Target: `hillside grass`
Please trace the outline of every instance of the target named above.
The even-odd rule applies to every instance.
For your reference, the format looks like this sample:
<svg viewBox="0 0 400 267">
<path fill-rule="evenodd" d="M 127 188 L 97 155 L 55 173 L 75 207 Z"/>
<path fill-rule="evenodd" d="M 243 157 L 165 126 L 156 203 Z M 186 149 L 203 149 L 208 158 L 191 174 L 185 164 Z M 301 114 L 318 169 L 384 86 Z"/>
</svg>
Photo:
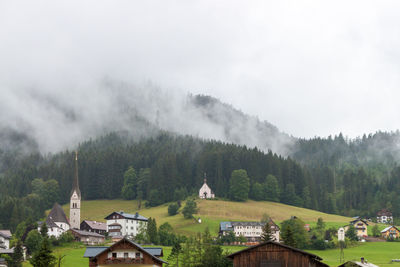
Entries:
<svg viewBox="0 0 400 267">
<path fill-rule="evenodd" d="M 159 226 L 168 221 L 177 233 L 188 235 L 192 235 L 198 232 L 203 232 L 207 226 L 211 233 L 215 235 L 218 231 L 220 221 L 258 221 L 262 218 L 263 214 L 267 214 L 272 217 L 274 221 L 278 223 L 291 217 L 296 216 L 302 219 L 305 223 L 309 223 L 311 227 L 315 225 L 318 218 L 321 217 L 326 223 L 328 227 L 335 227 L 337 228 L 346 224 L 352 219 L 347 217 L 319 212 L 317 211 L 273 202 L 259 201 L 234 202 L 221 200 L 197 200 L 198 212 L 194 218 L 201 218 L 202 222 L 200 225 L 195 219 L 185 219 L 181 213 L 174 216 L 168 216 L 168 204 L 164 204 L 156 207 L 138 209 L 138 203 L 135 199 L 130 201 L 124 200 L 93 200 L 91 201 L 82 201 L 81 208 L 81 220 L 85 219 L 105 222 L 105 217 L 114 211 L 123 211 L 129 213 L 139 212 L 142 216 L 155 218 Z M 69 206 L 67 203 L 63 208 L 68 217 L 69 214 Z"/>
<path fill-rule="evenodd" d="M 387 266 L 400 266 L 400 263 L 392 263 L 391 260 L 400 258 L 400 242 L 367 242 L 365 243 L 359 243 L 359 246 L 344 249 L 344 255 L 345 261 L 360 261 L 360 258 L 363 257 L 370 262 L 374 264 L 382 267 Z M 323 262 L 331 266 L 336 266 L 340 265 L 340 249 L 321 250 L 309 250 L 308 252 L 315 254 L 323 258 Z"/>
</svg>

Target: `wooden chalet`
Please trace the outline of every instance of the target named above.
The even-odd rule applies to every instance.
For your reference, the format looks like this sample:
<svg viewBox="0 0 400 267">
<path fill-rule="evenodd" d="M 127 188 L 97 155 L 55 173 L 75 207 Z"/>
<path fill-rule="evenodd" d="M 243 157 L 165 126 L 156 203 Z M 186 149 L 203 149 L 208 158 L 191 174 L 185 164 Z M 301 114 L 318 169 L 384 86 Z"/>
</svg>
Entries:
<svg viewBox="0 0 400 267">
<path fill-rule="evenodd" d="M 395 226 L 390 226 L 388 227 L 387 227 L 381 231 L 381 236 L 387 239 L 395 239 L 400 237 L 400 230 Z"/>
<path fill-rule="evenodd" d="M 94 232 L 90 232 L 82 230 L 72 229 L 70 229 L 71 234 L 75 237 L 75 240 L 83 243 L 87 245 L 97 245 L 105 242 L 105 236 Z"/>
<path fill-rule="evenodd" d="M 84 257 L 89 258 L 89 267 L 96 267 L 117 266 L 132 267 L 137 266 L 143 267 L 147 266 L 156 267 L 162 267 L 164 263 L 169 264 L 158 257 L 162 256 L 162 248 L 144 248 L 134 242 L 127 239 L 128 238 L 123 238 L 123 239 L 109 247 L 87 247 L 85 252 Z"/>
<path fill-rule="evenodd" d="M 93 221 L 87 220 L 83 220 L 80 225 L 80 230 L 88 231 L 89 232 L 94 232 L 103 235 L 107 232 L 107 224 L 103 222 Z"/>
<path fill-rule="evenodd" d="M 306 252 L 302 250 L 271 241 L 270 241 L 244 249 L 230 255 L 227 257 L 233 260 L 233 267 L 282 267 L 286 266 L 295 267 L 330 267 L 326 264 L 321 262 L 322 258 L 316 255 Z"/>
</svg>

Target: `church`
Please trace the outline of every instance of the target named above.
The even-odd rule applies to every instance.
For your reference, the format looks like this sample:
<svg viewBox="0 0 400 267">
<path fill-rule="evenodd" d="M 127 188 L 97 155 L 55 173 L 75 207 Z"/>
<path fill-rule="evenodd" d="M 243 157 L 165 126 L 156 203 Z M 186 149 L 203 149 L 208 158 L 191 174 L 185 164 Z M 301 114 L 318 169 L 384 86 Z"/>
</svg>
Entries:
<svg viewBox="0 0 400 267">
<path fill-rule="evenodd" d="M 71 229 L 80 229 L 80 215 L 81 197 L 81 193 L 79 188 L 78 171 L 78 154 L 79 153 L 75 152 L 75 171 L 70 201 L 70 219 L 69 221 L 61 206 L 57 203 L 55 203 L 52 209 L 47 217 L 45 222 L 48 228 L 48 236 L 53 236 L 57 238 L 63 233 Z M 41 225 L 44 222 L 38 222 L 39 230 Z"/>
<path fill-rule="evenodd" d="M 211 189 L 207 184 L 207 180 L 205 177 L 203 186 L 200 188 L 199 193 L 199 197 L 202 199 L 211 199 L 215 198 L 215 194 L 213 193 Z"/>
</svg>

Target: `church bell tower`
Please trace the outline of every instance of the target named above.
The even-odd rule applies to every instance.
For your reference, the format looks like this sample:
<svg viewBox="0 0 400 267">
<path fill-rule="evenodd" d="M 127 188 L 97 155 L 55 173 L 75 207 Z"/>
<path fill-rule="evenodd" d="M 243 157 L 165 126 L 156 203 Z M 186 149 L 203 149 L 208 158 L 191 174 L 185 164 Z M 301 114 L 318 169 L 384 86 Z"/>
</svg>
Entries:
<svg viewBox="0 0 400 267">
<path fill-rule="evenodd" d="M 70 227 L 73 229 L 80 229 L 80 215 L 81 197 L 81 193 L 79 188 L 78 171 L 78 153 L 76 150 L 75 155 L 75 172 L 73 184 L 71 192 L 70 205 Z"/>
</svg>

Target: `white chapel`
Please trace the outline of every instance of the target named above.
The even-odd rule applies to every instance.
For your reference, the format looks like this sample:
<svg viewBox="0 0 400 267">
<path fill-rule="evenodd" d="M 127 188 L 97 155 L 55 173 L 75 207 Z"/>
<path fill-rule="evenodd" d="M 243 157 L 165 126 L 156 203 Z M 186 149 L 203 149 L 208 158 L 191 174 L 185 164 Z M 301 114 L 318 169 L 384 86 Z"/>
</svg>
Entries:
<svg viewBox="0 0 400 267">
<path fill-rule="evenodd" d="M 202 199 L 211 199 L 215 198 L 215 194 L 213 193 L 211 189 L 207 184 L 207 180 L 205 177 L 204 182 L 204 184 L 202 186 L 199 191 L 199 197 Z"/>
</svg>

